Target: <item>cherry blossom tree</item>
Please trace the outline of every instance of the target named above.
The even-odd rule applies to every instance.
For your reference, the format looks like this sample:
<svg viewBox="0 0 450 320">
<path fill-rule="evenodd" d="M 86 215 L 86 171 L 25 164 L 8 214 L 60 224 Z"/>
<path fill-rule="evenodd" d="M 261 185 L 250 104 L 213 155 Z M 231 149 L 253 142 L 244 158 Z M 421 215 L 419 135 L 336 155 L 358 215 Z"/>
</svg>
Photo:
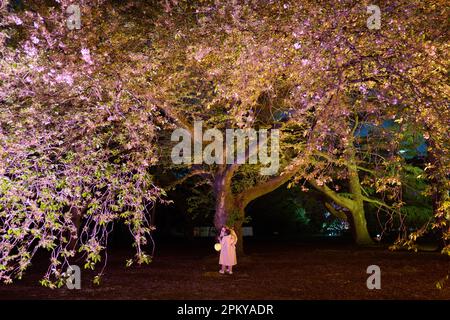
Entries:
<svg viewBox="0 0 450 320">
<path fill-rule="evenodd" d="M 215 191 L 216 205 L 215 223 L 217 228 L 237 211 L 239 217 L 237 228 L 243 223 L 246 204 L 286 183 L 295 175 L 298 182 L 306 181 L 329 198 L 329 208 L 343 208 L 353 225 L 356 241 L 361 244 L 373 243 L 367 229 L 364 205 L 368 203 L 391 213 L 398 212 L 401 205 L 399 171 L 401 160 L 398 153 L 402 133 L 410 124 L 427 133 L 433 127 L 439 147 L 430 148 L 430 152 L 439 152 L 442 164 L 448 159 L 447 126 L 440 119 L 448 119 L 448 96 L 445 89 L 446 52 L 443 29 L 430 26 L 444 25 L 443 3 L 431 6 L 423 2 L 394 2 L 382 8 L 383 27 L 377 31 L 367 27 L 367 4 L 356 5 L 351 1 L 317 3 L 238 1 L 231 3 L 216 1 L 201 5 L 179 3 L 171 8 L 170 13 L 159 20 L 154 45 L 157 51 L 164 53 L 166 61 L 160 69 L 161 84 L 154 94 L 162 101 L 170 102 L 170 108 L 165 109 L 180 126 L 192 131 L 193 122 L 200 119 L 213 128 L 283 127 L 285 144 L 282 153 L 283 172 L 271 178 L 248 175 L 248 167 L 240 165 L 194 168 L 189 175 L 198 175 L 209 180 Z M 378 129 L 383 146 L 373 138 L 369 150 L 363 150 L 356 133 L 366 124 L 380 128 L 388 118 L 404 125 L 399 133 Z M 425 10 L 430 19 L 425 22 L 419 15 Z M 368 186 L 376 191 L 371 195 L 365 193 Z M 239 181 L 242 187 L 233 187 L 233 182 Z M 445 177 L 445 171 L 438 175 Z"/>
<path fill-rule="evenodd" d="M 2 5 L 1 60 L 0 169 L 0 279 L 9 284 L 15 276 L 20 279 L 35 254 L 41 247 L 50 251 L 50 265 L 41 283 L 52 287 L 63 284 L 65 272 L 71 258 L 80 252 L 85 260 L 85 268 L 93 268 L 100 260 L 106 264 L 106 252 L 108 236 L 117 221 L 127 225 L 134 239 L 137 255 L 126 264 L 149 262 L 153 251 L 151 233 L 154 228 L 148 211 L 165 192 L 155 185 L 147 169 L 158 161 L 154 143 L 159 121 L 152 104 L 141 100 L 134 92 L 134 87 L 139 85 L 139 78 L 133 78 L 138 68 L 143 75 L 146 67 L 138 50 L 123 52 L 109 43 L 120 39 L 122 45 L 130 45 L 136 40 L 121 33 L 118 25 L 126 23 L 114 18 L 117 14 L 112 7 L 103 1 L 76 2 L 81 8 L 83 29 L 71 30 L 67 25 L 68 16 L 66 10 L 74 1 L 60 1 L 53 6 L 37 1 L 18 9 Z M 93 281 L 98 282 L 104 268 Z"/>
<path fill-rule="evenodd" d="M 7 283 L 22 275 L 39 248 L 49 249 L 51 262 L 42 283 L 51 286 L 62 285 L 66 268 L 78 250 L 85 258 L 85 267 L 92 268 L 101 260 L 106 263 L 107 238 L 116 222 L 126 223 L 135 241 L 137 255 L 126 264 L 148 262 L 151 257 L 147 247 L 152 244 L 149 210 L 158 201 L 165 202 L 165 194 L 150 172 L 157 167 L 190 172 L 177 176 L 176 185 L 194 176 L 211 185 L 215 198 L 215 227 L 232 223 L 242 238 L 240 228 L 246 219 L 245 208 L 252 201 L 286 184 L 299 184 L 319 190 L 326 196 L 329 210 L 351 221 L 357 243 L 370 244 L 365 208 L 369 204 L 390 213 L 399 212 L 402 206 L 400 171 L 404 162 L 399 155 L 400 143 L 412 126 L 428 140 L 428 159 L 425 178 L 432 182 L 429 194 L 433 199 L 435 214 L 434 227 L 442 229 L 443 240 L 448 240 L 449 141 L 448 42 L 445 36 L 448 14 L 444 1 L 393 1 L 380 6 L 381 22 L 379 29 L 368 28 L 367 2 L 335 1 L 199 1 L 114 2 L 105 0 L 87 1 L 24 2 L 20 5 L 2 2 L 0 16 L 0 278 Z M 247 163 L 175 165 L 166 157 L 173 146 L 166 137 L 178 127 L 193 133 L 194 122 L 199 120 L 207 127 L 223 132 L 227 129 L 280 129 L 280 171 L 270 176 L 259 175 L 262 164 L 252 165 Z M 392 119 L 400 128 L 396 131 L 383 128 L 383 121 Z M 361 128 L 369 125 L 375 128 L 367 138 L 360 135 Z"/>
</svg>

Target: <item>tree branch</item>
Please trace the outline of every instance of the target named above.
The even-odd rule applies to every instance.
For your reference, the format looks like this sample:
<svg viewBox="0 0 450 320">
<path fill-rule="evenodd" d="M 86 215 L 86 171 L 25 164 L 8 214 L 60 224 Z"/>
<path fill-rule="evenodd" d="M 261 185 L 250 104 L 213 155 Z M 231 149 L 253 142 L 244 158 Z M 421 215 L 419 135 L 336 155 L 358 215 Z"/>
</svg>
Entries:
<svg viewBox="0 0 450 320">
<path fill-rule="evenodd" d="M 337 209 L 333 207 L 333 205 L 328 202 L 325 202 L 325 206 L 329 211 L 332 214 L 338 218 L 342 220 L 347 221 L 348 219 L 345 213 L 345 212 L 338 210 Z"/>
<path fill-rule="evenodd" d="M 291 179 L 297 172 L 300 167 L 300 164 L 293 164 L 288 170 L 277 176 L 273 178 L 263 182 L 244 191 L 240 193 L 236 198 L 240 200 L 244 207 L 250 202 L 255 199 L 261 196 L 273 191 Z"/>
<path fill-rule="evenodd" d="M 377 205 L 381 207 L 384 207 L 390 210 L 394 210 L 394 208 L 393 207 L 388 205 L 385 203 L 378 200 L 374 199 L 364 196 L 363 195 L 363 200 L 366 202 L 372 203 Z"/>
<path fill-rule="evenodd" d="M 209 172 L 201 169 L 198 169 L 191 171 L 180 179 L 171 184 L 167 187 L 167 190 L 174 189 L 175 189 L 175 187 L 183 183 L 190 178 L 194 176 L 199 175 L 203 177 L 207 180 L 209 184 L 212 184 L 212 174 Z"/>
<path fill-rule="evenodd" d="M 327 186 L 325 184 L 321 186 L 317 184 L 317 182 L 313 179 L 307 181 L 314 187 L 314 188 L 323 193 L 337 204 L 342 207 L 344 207 L 348 209 L 352 208 L 353 204 L 353 200 L 340 196 L 339 194 L 331 189 Z"/>
</svg>

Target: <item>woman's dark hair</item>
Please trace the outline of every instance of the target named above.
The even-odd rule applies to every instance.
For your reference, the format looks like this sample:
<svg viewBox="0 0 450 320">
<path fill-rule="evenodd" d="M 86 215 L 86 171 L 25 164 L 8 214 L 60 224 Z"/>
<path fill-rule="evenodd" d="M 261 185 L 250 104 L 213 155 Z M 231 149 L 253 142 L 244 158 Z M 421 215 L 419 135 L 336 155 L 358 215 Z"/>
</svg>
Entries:
<svg viewBox="0 0 450 320">
<path fill-rule="evenodd" d="M 230 228 L 226 227 L 228 226 L 223 225 L 220 230 L 225 229 L 224 234 L 224 236 L 227 236 L 231 234 L 231 232 Z"/>
</svg>

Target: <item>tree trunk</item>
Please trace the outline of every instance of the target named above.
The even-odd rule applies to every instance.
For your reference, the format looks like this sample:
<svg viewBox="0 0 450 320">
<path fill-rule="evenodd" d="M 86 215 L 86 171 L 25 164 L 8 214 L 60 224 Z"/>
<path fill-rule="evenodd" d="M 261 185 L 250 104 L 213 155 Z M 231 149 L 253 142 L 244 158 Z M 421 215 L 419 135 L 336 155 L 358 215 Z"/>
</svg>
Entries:
<svg viewBox="0 0 450 320">
<path fill-rule="evenodd" d="M 369 246 L 374 244 L 374 243 L 368 231 L 364 208 L 362 204 L 359 204 L 350 210 L 351 214 L 351 221 L 355 242 L 357 245 L 364 246 Z"/>
<path fill-rule="evenodd" d="M 325 185 L 318 185 L 314 179 L 309 180 L 309 183 L 316 189 L 322 192 L 335 203 L 340 206 L 346 208 L 350 211 L 349 220 L 351 224 L 353 236 L 356 244 L 364 246 L 369 245 L 373 245 L 374 243 L 368 231 L 364 208 L 364 198 L 361 191 L 360 181 L 355 164 L 353 159 L 348 167 L 349 177 L 349 188 L 352 195 L 352 199 L 342 196 Z"/>
<path fill-rule="evenodd" d="M 281 175 L 277 175 L 270 179 L 245 190 L 241 194 L 234 195 L 231 188 L 232 178 L 239 166 L 235 164 L 228 167 L 224 166 L 219 169 L 215 176 L 214 187 L 214 192 L 216 200 L 216 209 L 214 223 L 218 231 L 222 226 L 230 224 L 236 232 L 238 237 L 237 250 L 238 254 L 244 254 L 242 227 L 245 220 L 245 208 L 250 202 L 260 197 L 273 191 L 281 186 L 291 179 L 295 174 L 300 166 L 300 162 L 292 166 Z"/>
<path fill-rule="evenodd" d="M 227 171 L 222 171 L 216 175 L 214 183 L 214 191 L 216 204 L 215 211 L 214 224 L 217 230 L 221 230 L 222 226 L 226 226 L 228 221 L 229 216 L 233 209 L 234 199 L 231 188 L 231 177 L 228 177 Z"/>
<path fill-rule="evenodd" d="M 238 214 L 238 218 L 235 221 L 234 225 L 234 229 L 237 235 L 238 240 L 236 248 L 237 252 L 237 254 L 242 255 L 244 254 L 244 250 L 243 235 L 242 229 L 243 223 L 245 219 L 245 210 L 242 206 L 236 205 L 234 209 L 234 214 Z"/>
<path fill-rule="evenodd" d="M 215 211 L 214 224 L 217 231 L 220 232 L 220 230 L 224 225 L 234 229 L 238 237 L 237 247 L 236 247 L 238 255 L 244 253 L 242 227 L 245 217 L 245 208 L 243 204 L 236 199 L 232 192 L 231 185 L 231 180 L 233 172 L 232 170 L 225 170 L 217 174 L 214 184 L 215 202 L 216 200 Z"/>
<path fill-rule="evenodd" d="M 238 240 L 236 249 L 238 254 L 244 254 L 243 238 L 242 227 L 245 217 L 245 209 L 237 203 L 236 199 L 234 198 L 232 194 L 224 195 L 224 198 L 229 200 L 225 202 L 222 197 L 217 197 L 216 200 L 215 225 L 217 231 L 219 232 L 223 225 L 232 228 L 236 233 Z"/>
<path fill-rule="evenodd" d="M 349 172 L 349 189 L 352 194 L 353 198 L 353 202 L 349 209 L 351 213 L 355 240 L 356 244 L 364 246 L 375 244 L 368 231 L 364 208 L 364 202 L 362 193 L 361 189 L 361 185 L 359 177 L 358 172 L 353 162 L 348 168 Z"/>
<path fill-rule="evenodd" d="M 326 186 L 320 186 L 313 180 L 309 181 L 311 185 L 323 193 L 341 207 L 347 208 L 350 212 L 348 216 L 354 238 L 356 244 L 361 245 L 371 245 L 374 243 L 369 234 L 367 229 L 367 225 L 364 208 L 364 204 L 360 188 L 358 193 L 356 182 L 360 179 L 354 176 L 350 178 L 350 187 L 354 199 L 343 197 Z M 336 215 L 336 211 L 330 212 Z M 331 209 L 327 206 L 329 210 Z"/>
</svg>

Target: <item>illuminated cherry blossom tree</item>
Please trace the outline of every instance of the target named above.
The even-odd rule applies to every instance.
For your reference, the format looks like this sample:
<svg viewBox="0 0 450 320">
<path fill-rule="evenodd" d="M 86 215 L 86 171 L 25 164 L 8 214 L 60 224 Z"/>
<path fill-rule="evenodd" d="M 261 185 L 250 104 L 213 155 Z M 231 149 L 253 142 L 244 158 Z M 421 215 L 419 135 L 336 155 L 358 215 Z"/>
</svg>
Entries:
<svg viewBox="0 0 450 320">
<path fill-rule="evenodd" d="M 301 184 L 306 191 L 311 186 L 326 195 L 328 209 L 352 222 L 356 243 L 369 245 L 372 241 L 367 229 L 365 206 L 369 204 L 392 214 L 402 208 L 400 142 L 413 127 L 428 141 L 428 161 L 425 178 L 432 183 L 428 194 L 433 197 L 435 214 L 434 226 L 442 230 L 444 241 L 449 239 L 449 125 L 447 11 L 445 1 L 392 1 L 380 6 L 381 20 L 379 28 L 368 28 L 367 2 L 341 1 L 197 1 L 130 1 L 119 3 L 105 0 L 87 1 L 61 1 L 2 2 L 0 15 L 0 280 L 7 282 L 22 275 L 39 248 L 49 249 L 51 262 L 42 283 L 51 286 L 62 285 L 66 268 L 78 250 L 85 258 L 85 267 L 92 269 L 99 260 L 106 263 L 107 238 L 116 222 L 126 223 L 135 241 L 137 255 L 126 263 L 150 261 L 153 225 L 148 212 L 158 201 L 165 203 L 165 194 L 150 172 L 159 167 L 188 170 L 175 184 L 196 175 L 210 184 L 215 194 L 215 225 L 234 224 L 241 237 L 240 228 L 245 220 L 245 208 L 252 201 L 285 184 Z M 280 170 L 273 176 L 260 176 L 259 165 L 242 164 L 174 166 L 165 156 L 173 146 L 164 139 L 179 127 L 192 132 L 195 120 L 202 120 L 205 126 L 223 131 L 229 128 L 279 129 L 281 133 Z M 364 138 L 358 132 L 367 124 L 375 128 L 371 137 Z M 390 119 L 399 127 L 396 131 L 383 128 L 383 122 Z"/>
</svg>

